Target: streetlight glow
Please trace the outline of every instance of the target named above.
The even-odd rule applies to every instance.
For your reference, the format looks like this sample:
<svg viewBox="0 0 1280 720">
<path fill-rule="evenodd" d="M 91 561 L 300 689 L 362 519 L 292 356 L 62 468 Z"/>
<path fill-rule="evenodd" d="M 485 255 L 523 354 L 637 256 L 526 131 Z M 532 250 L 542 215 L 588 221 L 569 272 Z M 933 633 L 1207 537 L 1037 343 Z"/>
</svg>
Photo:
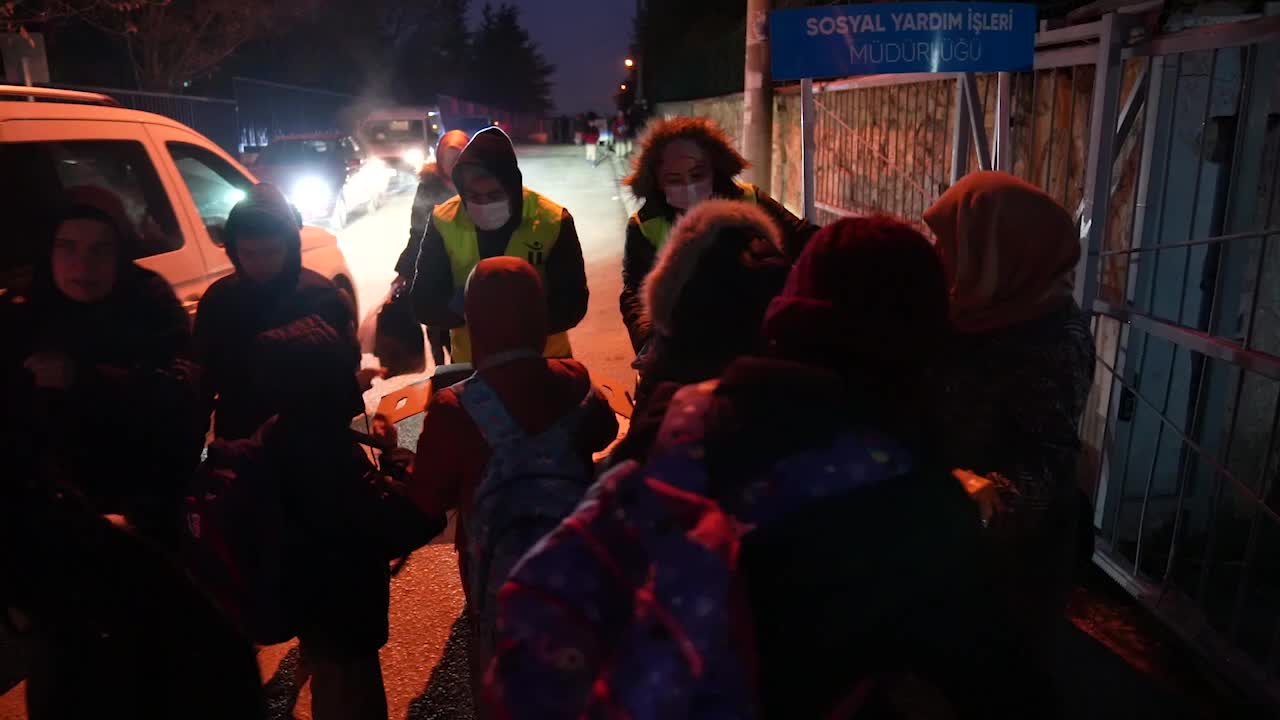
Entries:
<svg viewBox="0 0 1280 720">
<path fill-rule="evenodd" d="M 635 61 L 629 57 L 624 60 L 624 65 L 628 68 L 634 67 Z"/>
<path fill-rule="evenodd" d="M 621 91 L 626 91 L 627 89 L 627 85 L 624 83 L 619 86 Z"/>
</svg>

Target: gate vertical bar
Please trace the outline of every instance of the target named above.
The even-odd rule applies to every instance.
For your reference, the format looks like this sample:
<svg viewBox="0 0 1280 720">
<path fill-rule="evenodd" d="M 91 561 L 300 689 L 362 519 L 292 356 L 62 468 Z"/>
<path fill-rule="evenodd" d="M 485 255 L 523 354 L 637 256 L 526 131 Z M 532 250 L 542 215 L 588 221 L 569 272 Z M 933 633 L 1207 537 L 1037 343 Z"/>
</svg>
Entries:
<svg viewBox="0 0 1280 720">
<path fill-rule="evenodd" d="M 806 78 L 801 81 L 802 172 L 803 182 L 803 202 L 805 219 L 811 223 L 817 223 L 816 212 L 815 154 L 816 150 L 815 135 L 816 111 L 812 79 Z"/>
<path fill-rule="evenodd" d="M 1075 299 L 1083 308 L 1090 308 L 1096 294 L 1098 254 L 1103 240 L 1108 212 L 1121 77 L 1121 52 L 1125 39 L 1124 25 L 1116 13 L 1108 13 L 1101 20 L 1093 93 L 1089 148 L 1085 178 L 1084 196 L 1085 202 L 1080 226 L 1082 250 L 1075 277 Z"/>
<path fill-rule="evenodd" d="M 978 160 L 979 169 L 984 171 L 991 170 L 991 157 L 990 144 L 986 133 L 985 122 L 985 111 L 983 101 L 978 92 L 976 77 L 973 73 L 967 72 L 961 75 L 962 83 L 961 87 L 968 109 L 968 119 Z"/>
<path fill-rule="evenodd" d="M 955 103 L 955 118 L 952 143 L 952 158 L 950 182 L 954 186 L 967 172 L 970 148 L 969 109 L 964 88 L 964 79 L 963 75 L 956 78 Z"/>
<path fill-rule="evenodd" d="M 993 161 L 993 168 L 1005 172 L 1011 172 L 1013 152 L 1011 134 L 1012 73 L 1007 72 L 1000 72 L 997 76 L 997 103 L 995 121 L 995 157 Z"/>
</svg>

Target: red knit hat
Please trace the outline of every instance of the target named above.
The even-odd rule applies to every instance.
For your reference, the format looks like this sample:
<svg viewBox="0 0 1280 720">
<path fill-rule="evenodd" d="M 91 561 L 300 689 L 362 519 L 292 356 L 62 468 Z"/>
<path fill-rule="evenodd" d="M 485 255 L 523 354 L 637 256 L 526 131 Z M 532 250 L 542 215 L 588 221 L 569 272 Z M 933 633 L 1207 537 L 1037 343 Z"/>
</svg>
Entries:
<svg viewBox="0 0 1280 720">
<path fill-rule="evenodd" d="M 822 229 L 812 238 L 797 261 L 781 294 L 770 303 L 762 333 L 776 354 L 844 371 L 856 369 L 895 374 L 919 368 L 948 333 L 948 295 L 942 267 L 934 248 L 918 231 L 898 220 L 883 216 L 845 219 Z"/>
</svg>

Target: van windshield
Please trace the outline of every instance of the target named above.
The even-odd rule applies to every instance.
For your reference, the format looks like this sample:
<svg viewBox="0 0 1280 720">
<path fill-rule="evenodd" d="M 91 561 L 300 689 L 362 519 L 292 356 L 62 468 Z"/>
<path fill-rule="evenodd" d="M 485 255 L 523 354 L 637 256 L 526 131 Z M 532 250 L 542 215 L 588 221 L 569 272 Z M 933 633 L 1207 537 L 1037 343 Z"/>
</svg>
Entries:
<svg viewBox="0 0 1280 720">
<path fill-rule="evenodd" d="M 396 143 L 418 141 L 424 141 L 426 137 L 424 129 L 424 119 L 397 119 L 393 120 L 369 122 L 365 126 L 365 133 L 370 141 L 376 143 Z"/>
</svg>

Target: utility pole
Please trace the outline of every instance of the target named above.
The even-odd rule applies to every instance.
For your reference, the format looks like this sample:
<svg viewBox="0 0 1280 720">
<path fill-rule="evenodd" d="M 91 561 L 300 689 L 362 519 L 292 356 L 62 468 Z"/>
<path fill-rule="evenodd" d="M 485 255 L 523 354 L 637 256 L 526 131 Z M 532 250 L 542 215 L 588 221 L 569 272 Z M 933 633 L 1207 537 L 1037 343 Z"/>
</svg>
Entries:
<svg viewBox="0 0 1280 720">
<path fill-rule="evenodd" d="M 643 107 L 648 107 L 644 100 L 644 85 L 643 81 L 645 69 L 644 64 L 644 35 L 642 25 L 644 14 L 644 0 L 636 0 L 635 20 L 634 24 L 636 39 L 635 72 L 635 101 Z"/>
<path fill-rule="evenodd" d="M 768 14 L 772 7 L 772 0 L 747 0 L 743 125 L 742 151 L 752 166 L 746 173 L 746 179 L 767 194 L 771 194 L 772 137 L 773 104 L 768 37 Z"/>
</svg>

